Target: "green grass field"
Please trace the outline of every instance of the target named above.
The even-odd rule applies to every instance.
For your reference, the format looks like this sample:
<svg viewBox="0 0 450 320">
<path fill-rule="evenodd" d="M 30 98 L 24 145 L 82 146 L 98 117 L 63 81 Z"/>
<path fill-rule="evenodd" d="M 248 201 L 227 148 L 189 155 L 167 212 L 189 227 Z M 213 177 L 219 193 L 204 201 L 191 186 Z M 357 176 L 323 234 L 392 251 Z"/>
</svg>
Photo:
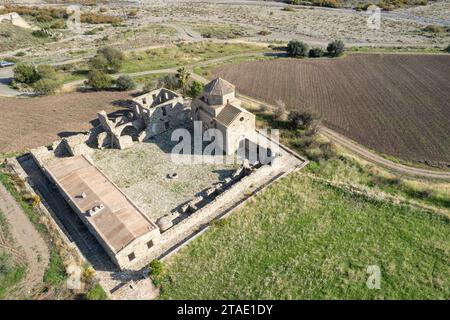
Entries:
<svg viewBox="0 0 450 320">
<path fill-rule="evenodd" d="M 448 218 L 419 209 L 372 200 L 364 196 L 359 196 L 324 182 L 297 174 L 293 174 L 273 185 L 227 219 L 225 224 L 218 224 L 196 239 L 168 261 L 168 274 L 162 285 L 161 299 L 404 299 L 427 298 L 448 299 L 450 295 L 450 245 L 448 241 L 450 231 Z M 367 289 L 366 282 L 368 278 L 367 267 L 375 264 L 381 268 L 381 289 Z"/>
<path fill-rule="evenodd" d="M 150 49 L 144 52 L 135 52 L 127 54 L 120 72 L 129 73 L 151 70 L 170 68 L 221 57 L 250 52 L 261 52 L 270 50 L 265 47 L 243 44 L 200 42 L 198 43 L 180 44 L 176 46 L 156 49 Z"/>
</svg>

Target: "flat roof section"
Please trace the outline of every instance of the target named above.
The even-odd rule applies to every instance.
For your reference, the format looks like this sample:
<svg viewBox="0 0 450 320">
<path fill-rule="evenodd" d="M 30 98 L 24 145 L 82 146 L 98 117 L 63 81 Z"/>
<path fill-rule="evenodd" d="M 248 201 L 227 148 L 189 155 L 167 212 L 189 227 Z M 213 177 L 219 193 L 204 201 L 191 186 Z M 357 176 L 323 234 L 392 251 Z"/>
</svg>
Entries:
<svg viewBox="0 0 450 320">
<path fill-rule="evenodd" d="M 119 190 L 102 172 L 83 156 L 74 156 L 76 157 L 63 158 L 44 167 L 53 179 L 70 200 L 79 212 L 97 232 L 106 244 L 116 253 L 136 239 L 158 228 Z M 97 206 L 97 211 L 91 214 L 88 212 Z"/>
</svg>

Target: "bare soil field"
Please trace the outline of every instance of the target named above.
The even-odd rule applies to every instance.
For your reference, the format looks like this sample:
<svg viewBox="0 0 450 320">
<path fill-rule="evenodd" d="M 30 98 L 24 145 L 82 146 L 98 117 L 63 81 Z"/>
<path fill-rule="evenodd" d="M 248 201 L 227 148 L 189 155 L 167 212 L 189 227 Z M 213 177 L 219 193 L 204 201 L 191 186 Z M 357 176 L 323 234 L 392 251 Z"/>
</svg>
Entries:
<svg viewBox="0 0 450 320">
<path fill-rule="evenodd" d="M 214 76 L 220 76 L 235 84 L 239 92 L 274 104 L 281 99 L 289 109 L 310 109 L 322 114 L 324 125 L 374 150 L 410 161 L 450 165 L 450 55 L 405 55 L 383 54 L 359 55 L 355 54 L 339 59 L 297 60 L 289 59 L 249 62 L 232 65 L 224 65 L 213 70 Z"/>
<path fill-rule="evenodd" d="M 45 97 L 25 98 L 0 98 L 0 112 L 1 116 L 0 141 L 0 152 L 24 151 L 28 149 L 51 143 L 59 137 L 67 136 L 82 131 L 87 131 L 91 126 L 90 121 L 94 120 L 98 111 L 103 110 L 107 112 L 115 111 L 119 109 L 115 104 L 125 99 L 129 98 L 129 93 L 119 92 L 96 92 L 82 93 L 78 92 Z"/>
</svg>

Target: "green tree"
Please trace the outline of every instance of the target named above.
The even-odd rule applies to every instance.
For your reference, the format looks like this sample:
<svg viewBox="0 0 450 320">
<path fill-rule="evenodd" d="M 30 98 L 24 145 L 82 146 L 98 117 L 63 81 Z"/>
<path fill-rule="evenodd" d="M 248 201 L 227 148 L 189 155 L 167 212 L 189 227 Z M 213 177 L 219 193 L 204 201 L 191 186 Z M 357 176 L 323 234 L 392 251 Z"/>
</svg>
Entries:
<svg viewBox="0 0 450 320">
<path fill-rule="evenodd" d="M 184 93 L 190 77 L 190 73 L 185 69 L 187 68 L 183 67 L 177 70 L 176 77 L 178 79 L 180 87 L 181 88 Z"/>
<path fill-rule="evenodd" d="M 113 79 L 107 74 L 101 71 L 101 70 L 94 69 L 90 71 L 86 84 L 91 87 L 95 90 L 102 90 L 110 88 L 113 82 Z"/>
<path fill-rule="evenodd" d="M 324 55 L 324 51 L 320 48 L 311 48 L 309 51 L 309 57 L 314 58 L 318 57 L 322 57 Z"/>
<path fill-rule="evenodd" d="M 15 81 L 26 84 L 31 84 L 38 80 L 39 80 L 39 76 L 34 65 L 26 63 L 19 63 L 15 66 L 14 71 L 14 77 Z"/>
<path fill-rule="evenodd" d="M 92 69 L 96 69 L 111 73 L 115 73 L 119 71 L 122 65 L 124 59 L 124 55 L 118 50 L 114 48 L 110 47 L 105 47 L 98 50 L 96 55 L 91 59 L 89 63 Z"/>
<path fill-rule="evenodd" d="M 136 84 L 132 78 L 130 76 L 126 75 L 121 75 L 116 81 L 116 85 L 118 90 L 122 91 L 126 91 L 131 90 L 136 88 Z"/>
<path fill-rule="evenodd" d="M 103 55 L 106 59 L 108 63 L 108 67 L 110 72 L 118 72 L 122 65 L 124 58 L 124 56 L 122 52 L 114 48 L 110 47 L 105 47 L 103 48 L 98 50 L 98 54 Z"/>
<path fill-rule="evenodd" d="M 103 55 L 99 54 L 101 55 L 97 55 L 90 59 L 89 64 L 92 69 L 95 69 L 100 70 L 104 72 L 107 72 L 108 70 L 108 62 L 106 58 Z"/>
<path fill-rule="evenodd" d="M 291 40 L 288 44 L 287 48 L 287 52 L 289 56 L 298 58 L 299 57 L 303 57 L 307 56 L 308 52 L 308 45 L 300 41 L 296 40 Z"/>
<path fill-rule="evenodd" d="M 55 93 L 56 91 L 60 86 L 60 82 L 54 79 L 44 78 L 42 78 L 34 83 L 33 86 L 34 92 L 41 95 L 50 95 Z"/>
<path fill-rule="evenodd" d="M 187 95 L 194 99 L 196 98 L 203 92 L 204 86 L 203 84 L 197 81 L 193 81 L 190 86 L 188 92 L 187 90 Z"/>
<path fill-rule="evenodd" d="M 328 44 L 327 49 L 329 56 L 333 57 L 337 57 L 343 54 L 345 46 L 342 40 L 334 40 L 334 41 Z"/>
</svg>

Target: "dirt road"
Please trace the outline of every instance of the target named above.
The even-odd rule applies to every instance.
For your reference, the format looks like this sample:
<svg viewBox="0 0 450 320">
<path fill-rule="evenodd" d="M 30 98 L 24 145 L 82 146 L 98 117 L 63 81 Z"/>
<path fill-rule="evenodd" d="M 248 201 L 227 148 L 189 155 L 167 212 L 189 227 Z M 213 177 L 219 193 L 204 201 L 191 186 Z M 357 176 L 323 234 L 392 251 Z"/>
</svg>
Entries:
<svg viewBox="0 0 450 320">
<path fill-rule="evenodd" d="M 28 297 L 32 295 L 34 289 L 42 283 L 45 270 L 49 262 L 49 250 L 43 238 L 34 227 L 19 205 L 2 184 L 0 184 L 0 209 L 6 217 L 10 226 L 10 230 L 13 237 L 19 246 L 22 248 L 27 260 L 27 271 L 26 276 L 21 285 L 23 289 L 23 293 Z"/>
<path fill-rule="evenodd" d="M 357 154 L 363 158 L 371 162 L 406 175 L 429 178 L 450 180 L 450 172 L 427 170 L 408 166 L 393 162 L 382 157 L 378 155 L 359 145 L 348 138 L 339 134 L 332 130 L 323 126 L 321 129 L 321 133 L 330 139 L 334 141 L 349 150 Z"/>
</svg>

